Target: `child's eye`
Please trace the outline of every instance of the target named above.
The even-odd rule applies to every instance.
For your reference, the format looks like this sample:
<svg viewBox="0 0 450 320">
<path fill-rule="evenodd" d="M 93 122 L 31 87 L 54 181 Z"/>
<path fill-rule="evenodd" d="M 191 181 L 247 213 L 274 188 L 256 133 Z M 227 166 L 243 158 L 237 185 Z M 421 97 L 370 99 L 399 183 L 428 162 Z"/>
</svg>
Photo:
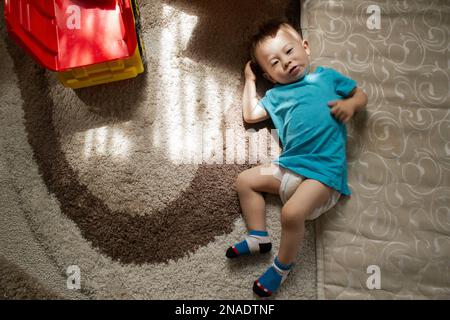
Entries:
<svg viewBox="0 0 450 320">
<path fill-rule="evenodd" d="M 288 54 L 290 54 L 292 52 L 293 48 L 292 48 L 288 50 L 287 53 Z"/>
<path fill-rule="evenodd" d="M 274 66 L 279 62 L 277 60 L 272 62 L 272 66 Z"/>
</svg>

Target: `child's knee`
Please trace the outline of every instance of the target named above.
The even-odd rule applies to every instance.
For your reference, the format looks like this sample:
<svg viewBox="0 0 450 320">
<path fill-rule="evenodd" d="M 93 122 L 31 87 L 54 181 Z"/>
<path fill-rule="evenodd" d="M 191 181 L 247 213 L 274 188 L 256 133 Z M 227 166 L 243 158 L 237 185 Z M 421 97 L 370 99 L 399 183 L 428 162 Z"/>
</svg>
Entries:
<svg viewBox="0 0 450 320">
<path fill-rule="evenodd" d="M 305 210 L 296 206 L 286 204 L 282 207 L 281 212 L 281 224 L 283 228 L 288 229 L 297 229 L 303 225 L 305 221 L 308 214 Z"/>
<path fill-rule="evenodd" d="M 246 190 L 250 188 L 248 173 L 246 171 L 242 171 L 244 172 L 239 173 L 235 181 L 235 187 L 238 192 L 241 192 Z"/>
</svg>

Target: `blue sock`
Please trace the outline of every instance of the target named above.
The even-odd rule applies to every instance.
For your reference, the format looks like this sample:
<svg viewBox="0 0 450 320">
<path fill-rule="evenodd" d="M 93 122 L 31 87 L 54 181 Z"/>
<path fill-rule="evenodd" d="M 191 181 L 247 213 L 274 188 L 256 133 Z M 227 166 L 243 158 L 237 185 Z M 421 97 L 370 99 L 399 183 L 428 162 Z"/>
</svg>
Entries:
<svg viewBox="0 0 450 320">
<path fill-rule="evenodd" d="M 273 263 L 265 272 L 259 279 L 254 282 L 253 290 L 258 296 L 263 297 L 268 297 L 278 290 L 281 284 L 286 278 L 289 273 L 291 268 L 293 264 L 285 265 L 281 264 L 277 256 Z"/>
<path fill-rule="evenodd" d="M 266 253 L 270 251 L 272 246 L 267 231 L 250 230 L 246 238 L 242 241 L 228 248 L 226 254 L 227 258 L 235 258 L 244 255 L 248 255 L 254 253 Z"/>
</svg>

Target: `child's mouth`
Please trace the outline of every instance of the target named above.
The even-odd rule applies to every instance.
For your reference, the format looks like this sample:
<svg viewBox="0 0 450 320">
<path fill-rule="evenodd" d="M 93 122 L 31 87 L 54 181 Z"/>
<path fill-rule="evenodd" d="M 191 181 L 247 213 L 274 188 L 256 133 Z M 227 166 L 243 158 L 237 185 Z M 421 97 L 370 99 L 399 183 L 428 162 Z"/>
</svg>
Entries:
<svg viewBox="0 0 450 320">
<path fill-rule="evenodd" d="M 289 70 L 289 74 L 292 74 L 290 75 L 297 73 L 300 69 L 300 65 L 299 67 L 298 65 L 293 67 Z"/>
</svg>

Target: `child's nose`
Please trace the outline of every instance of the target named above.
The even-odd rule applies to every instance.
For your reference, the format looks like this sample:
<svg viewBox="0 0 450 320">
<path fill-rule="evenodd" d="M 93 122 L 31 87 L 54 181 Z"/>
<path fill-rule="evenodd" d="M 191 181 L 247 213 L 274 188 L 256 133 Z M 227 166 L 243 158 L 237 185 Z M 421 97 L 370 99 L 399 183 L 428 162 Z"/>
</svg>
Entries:
<svg viewBox="0 0 450 320">
<path fill-rule="evenodd" d="M 288 68 L 291 62 L 291 61 L 292 60 L 288 59 L 284 61 L 284 67 L 287 68 Z"/>
</svg>

